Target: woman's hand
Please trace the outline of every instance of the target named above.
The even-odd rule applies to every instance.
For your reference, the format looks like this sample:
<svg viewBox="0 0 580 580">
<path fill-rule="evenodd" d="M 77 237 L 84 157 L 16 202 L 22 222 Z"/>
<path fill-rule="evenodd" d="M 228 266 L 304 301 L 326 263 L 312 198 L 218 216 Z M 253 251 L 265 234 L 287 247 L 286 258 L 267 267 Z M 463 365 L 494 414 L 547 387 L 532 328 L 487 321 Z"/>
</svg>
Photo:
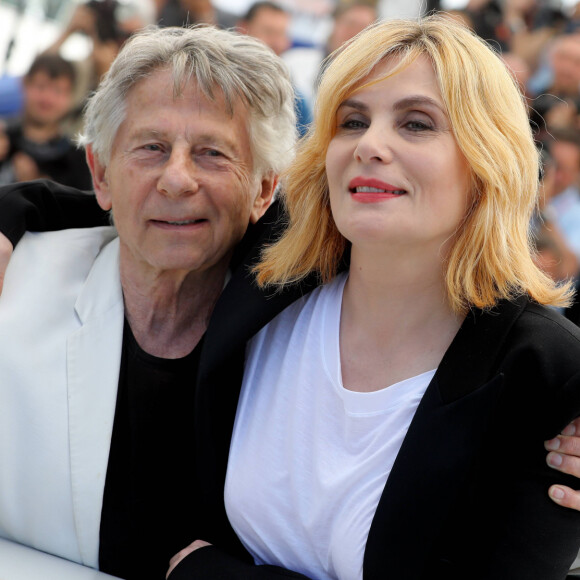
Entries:
<svg viewBox="0 0 580 580">
<path fill-rule="evenodd" d="M 547 462 L 549 466 L 560 471 L 574 476 L 580 478 L 580 417 L 568 425 L 559 436 L 549 441 L 545 442 L 545 447 L 549 452 L 547 456 Z M 580 491 L 576 491 L 568 487 L 559 485 L 554 485 L 550 487 L 548 492 L 552 500 L 561 506 L 570 508 L 580 511 Z"/>
<path fill-rule="evenodd" d="M 172 557 L 170 561 L 170 565 L 168 570 L 166 574 L 166 579 L 167 579 L 175 567 L 187 556 L 198 549 L 212 545 L 202 540 L 196 540 L 187 547 L 182 550 Z"/>
</svg>

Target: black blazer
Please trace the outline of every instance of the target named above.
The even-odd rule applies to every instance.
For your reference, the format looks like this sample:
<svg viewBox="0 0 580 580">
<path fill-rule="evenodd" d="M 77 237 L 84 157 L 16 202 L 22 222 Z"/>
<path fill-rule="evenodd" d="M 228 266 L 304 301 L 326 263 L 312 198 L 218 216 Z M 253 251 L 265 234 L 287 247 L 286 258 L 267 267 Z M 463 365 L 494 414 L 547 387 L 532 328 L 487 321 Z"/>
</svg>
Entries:
<svg viewBox="0 0 580 580">
<path fill-rule="evenodd" d="M 580 544 L 580 513 L 557 506 L 547 497 L 548 486 L 556 482 L 576 486 L 577 480 L 550 469 L 545 462 L 544 440 L 553 437 L 572 419 L 580 414 L 580 331 L 563 317 L 522 297 L 512 303 L 504 302 L 491 312 L 471 311 L 442 361 L 419 406 L 387 482 L 368 536 L 364 562 L 364 580 L 391 578 L 395 580 L 427 579 L 548 580 L 564 578 Z M 170 580 L 305 577 L 271 566 L 255 566 L 233 532 L 225 514 L 223 494 L 228 452 L 243 371 L 246 342 L 281 310 L 318 284 L 314 277 L 279 294 L 258 290 L 250 272 L 261 246 L 276 237 L 279 207 L 273 206 L 258 226 L 251 227 L 232 260 L 233 276 L 217 304 L 204 340 L 193 412 L 197 443 L 186 461 L 196 462 L 198 481 L 191 498 L 197 503 L 198 517 L 192 523 L 192 536 L 212 542 L 217 548 L 205 548 L 190 555 L 175 570 Z M 102 223 L 102 213 L 69 219 L 60 200 L 44 197 L 40 212 L 28 198 L 35 192 L 58 194 L 59 187 L 40 183 L 22 186 L 28 220 L 38 220 L 38 227 L 69 227 Z M 24 225 L 11 226 L 12 240 L 16 240 Z M 526 444 L 515 448 L 515 435 Z M 0 189 L 0 200 L 9 190 Z M 17 224 L 12 211 L 10 223 Z"/>
<path fill-rule="evenodd" d="M 391 578 L 398 580 L 424 579 L 549 580 L 564 579 L 580 545 L 580 514 L 554 504 L 546 493 L 552 483 L 576 485 L 577 481 L 547 467 L 543 441 L 556 435 L 569 421 L 580 414 L 580 329 L 556 313 L 522 297 L 513 302 L 503 302 L 491 312 L 471 311 L 444 357 L 419 406 L 387 482 L 368 536 L 364 562 L 364 580 Z M 200 501 L 206 522 L 200 537 L 243 559 L 244 553 L 226 518 L 223 496 L 228 451 L 243 372 L 246 342 L 282 309 L 317 284 L 313 278 L 280 294 L 259 291 L 248 268 L 257 261 L 257 249 L 275 235 L 272 211 L 247 245 L 247 252 L 215 308 L 206 336 L 197 384 L 195 418 Z M 303 577 L 274 567 L 257 567 L 232 561 L 214 548 L 195 551 L 179 565 L 169 579 Z M 515 448 L 514 437 L 524 434 L 525 447 Z"/>
</svg>

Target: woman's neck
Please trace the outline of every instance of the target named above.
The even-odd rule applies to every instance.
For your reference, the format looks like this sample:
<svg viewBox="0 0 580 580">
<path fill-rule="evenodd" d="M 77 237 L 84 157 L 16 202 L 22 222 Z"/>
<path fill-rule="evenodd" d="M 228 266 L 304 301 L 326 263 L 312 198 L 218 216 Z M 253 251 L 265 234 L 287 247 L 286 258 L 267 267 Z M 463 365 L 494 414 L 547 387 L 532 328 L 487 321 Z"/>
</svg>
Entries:
<svg viewBox="0 0 580 580">
<path fill-rule="evenodd" d="M 445 291 L 443 261 L 424 255 L 393 258 L 391 265 L 385 260 L 360 259 L 353 251 L 349 276 L 343 296 L 340 330 L 340 341 L 343 382 L 347 389 L 363 391 L 378 390 L 400 381 L 436 368 L 460 326 L 463 319 L 451 310 Z"/>
</svg>

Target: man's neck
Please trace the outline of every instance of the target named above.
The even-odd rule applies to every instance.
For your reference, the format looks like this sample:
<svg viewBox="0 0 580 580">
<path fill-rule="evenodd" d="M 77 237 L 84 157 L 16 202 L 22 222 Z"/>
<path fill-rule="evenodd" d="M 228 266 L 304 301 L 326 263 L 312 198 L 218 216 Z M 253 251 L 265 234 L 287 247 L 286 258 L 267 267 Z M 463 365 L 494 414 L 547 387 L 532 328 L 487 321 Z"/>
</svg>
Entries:
<svg viewBox="0 0 580 580">
<path fill-rule="evenodd" d="M 224 286 L 227 268 L 220 268 L 200 274 L 191 273 L 182 277 L 163 276 L 155 280 L 147 280 L 139 279 L 121 268 L 121 281 L 123 289 L 126 316 L 135 338 L 142 349 L 154 356 L 173 359 L 184 357 L 196 347 L 206 330 L 214 307 Z"/>
</svg>

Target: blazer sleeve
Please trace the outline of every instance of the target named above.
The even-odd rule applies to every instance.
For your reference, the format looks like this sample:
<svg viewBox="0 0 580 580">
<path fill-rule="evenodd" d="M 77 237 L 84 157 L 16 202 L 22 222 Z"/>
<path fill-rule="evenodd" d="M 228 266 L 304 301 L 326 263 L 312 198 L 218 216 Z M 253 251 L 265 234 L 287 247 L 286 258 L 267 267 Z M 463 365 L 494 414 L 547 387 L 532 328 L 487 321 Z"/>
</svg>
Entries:
<svg viewBox="0 0 580 580">
<path fill-rule="evenodd" d="M 284 569 L 280 567 L 268 565 L 257 566 L 243 562 L 235 558 L 213 546 L 198 549 L 190 554 L 179 563 L 169 576 L 167 580 L 268 580 L 285 579 L 310 580 L 305 576 L 296 572 Z"/>
<path fill-rule="evenodd" d="M 80 228 L 109 225 L 108 213 L 100 208 L 93 193 L 88 191 L 83 191 L 46 180 L 37 180 L 4 186 L 0 188 L 0 230 L 15 246 L 26 231 L 49 231 L 73 228 Z"/>
<path fill-rule="evenodd" d="M 575 374 L 539 408 L 522 398 L 514 413 L 490 432 L 484 455 L 471 476 L 471 485 L 466 486 L 465 495 L 456 507 L 456 515 L 463 513 L 448 523 L 445 545 L 441 547 L 439 565 L 444 578 L 468 580 L 563 580 L 580 547 L 580 513 L 557 505 L 548 498 L 548 490 L 551 485 L 558 484 L 578 488 L 578 479 L 547 467 L 543 441 L 556 435 L 580 410 L 580 374 Z M 526 377 L 531 390 L 532 374 L 521 371 Z"/>
<path fill-rule="evenodd" d="M 580 334 L 577 328 L 545 307 L 530 304 L 509 338 L 508 354 L 500 366 L 504 377 L 505 389 L 490 434 L 487 460 L 479 473 L 480 491 L 489 493 L 486 500 L 471 497 L 475 510 L 474 524 L 480 521 L 487 530 L 480 530 L 482 547 L 487 545 L 488 549 L 481 552 L 477 577 L 488 579 L 563 580 L 580 547 L 580 512 L 558 506 L 548 498 L 548 488 L 555 483 L 578 489 L 578 479 L 548 467 L 543 442 L 557 435 L 571 420 L 580 415 Z"/>
</svg>

